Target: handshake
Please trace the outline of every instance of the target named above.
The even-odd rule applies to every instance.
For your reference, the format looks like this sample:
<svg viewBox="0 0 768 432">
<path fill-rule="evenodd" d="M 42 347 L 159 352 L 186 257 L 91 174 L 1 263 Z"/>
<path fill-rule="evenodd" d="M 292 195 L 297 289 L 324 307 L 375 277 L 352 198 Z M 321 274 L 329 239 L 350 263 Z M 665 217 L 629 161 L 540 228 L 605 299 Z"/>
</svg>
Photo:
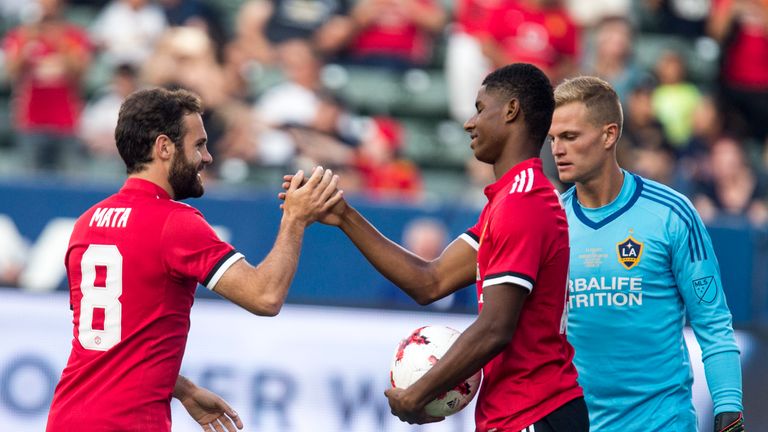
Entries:
<svg viewBox="0 0 768 432">
<path fill-rule="evenodd" d="M 307 178 L 303 171 L 299 170 L 296 174 L 284 175 L 282 187 L 285 191 L 278 193 L 278 198 L 284 202 L 279 206 L 283 211 L 283 218 L 300 222 L 307 226 L 316 221 L 329 225 L 340 226 L 347 204 L 343 197 L 343 191 L 338 188 L 339 176 L 333 174 L 332 170 L 319 166 L 312 169 L 311 175 Z"/>
</svg>

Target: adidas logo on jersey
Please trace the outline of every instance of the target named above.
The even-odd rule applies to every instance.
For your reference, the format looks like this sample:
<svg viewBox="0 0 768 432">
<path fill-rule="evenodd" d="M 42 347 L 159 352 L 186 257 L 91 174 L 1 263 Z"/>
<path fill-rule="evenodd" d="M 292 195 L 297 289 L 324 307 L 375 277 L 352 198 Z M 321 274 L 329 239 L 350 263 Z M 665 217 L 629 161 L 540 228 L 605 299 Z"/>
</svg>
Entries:
<svg viewBox="0 0 768 432">
<path fill-rule="evenodd" d="M 532 168 L 528 168 L 515 175 L 514 182 L 509 192 L 510 194 L 515 193 L 525 192 L 529 192 L 532 188 L 534 180 L 534 173 Z"/>
</svg>

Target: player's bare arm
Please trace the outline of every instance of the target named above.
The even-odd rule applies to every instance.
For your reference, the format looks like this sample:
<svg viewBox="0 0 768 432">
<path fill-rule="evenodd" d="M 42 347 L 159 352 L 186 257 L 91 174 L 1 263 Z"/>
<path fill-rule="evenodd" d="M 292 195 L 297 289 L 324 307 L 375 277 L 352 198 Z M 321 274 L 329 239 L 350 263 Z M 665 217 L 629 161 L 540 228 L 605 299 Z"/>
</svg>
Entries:
<svg viewBox="0 0 768 432">
<path fill-rule="evenodd" d="M 474 282 L 476 277 L 476 251 L 463 240 L 456 240 L 449 244 L 439 257 L 432 261 L 426 260 L 412 253 L 384 236 L 358 212 L 348 205 L 341 217 L 340 227 L 371 264 L 383 275 L 420 304 L 425 305 L 440 299 Z"/>
<path fill-rule="evenodd" d="M 243 429 L 243 424 L 237 413 L 232 409 L 230 405 L 220 397 L 214 393 L 204 388 L 198 386 L 184 376 L 179 375 L 174 387 L 173 396 L 179 400 L 194 420 L 201 426 L 203 431 L 221 431 L 236 432 L 236 429 Z"/>
<path fill-rule="evenodd" d="M 509 344 L 516 329 L 518 319 L 528 293 L 528 289 L 512 284 L 500 284 L 484 288 L 484 305 L 476 321 L 466 329 L 441 359 L 420 379 L 406 389 L 393 388 L 386 391 L 392 412 L 402 420 L 411 423 L 424 423 L 440 420 L 429 416 L 424 411 L 424 407 L 439 395 L 451 389 L 458 383 L 475 373 Z"/>
<path fill-rule="evenodd" d="M 215 289 L 217 293 L 255 314 L 267 316 L 277 315 L 282 307 L 297 267 L 304 231 L 308 225 L 320 218 L 342 199 L 342 192 L 337 190 L 338 177 L 333 175 L 331 171 L 317 167 L 304 185 L 300 185 L 305 177 L 300 170 L 290 183 L 283 207 L 283 215 L 273 248 L 261 263 L 254 267 L 243 259 L 232 265 L 224 274 Z"/>
<path fill-rule="evenodd" d="M 439 257 L 434 260 L 426 260 L 412 253 L 384 236 L 368 221 L 342 198 L 318 221 L 322 223 L 339 227 L 378 271 L 421 305 L 429 304 L 473 283 L 476 277 L 476 251 L 463 240 L 457 240 L 448 245 Z M 290 174 L 284 177 L 283 189 L 289 188 L 294 179 Z M 285 199 L 285 193 L 281 193 L 278 198 Z"/>
</svg>

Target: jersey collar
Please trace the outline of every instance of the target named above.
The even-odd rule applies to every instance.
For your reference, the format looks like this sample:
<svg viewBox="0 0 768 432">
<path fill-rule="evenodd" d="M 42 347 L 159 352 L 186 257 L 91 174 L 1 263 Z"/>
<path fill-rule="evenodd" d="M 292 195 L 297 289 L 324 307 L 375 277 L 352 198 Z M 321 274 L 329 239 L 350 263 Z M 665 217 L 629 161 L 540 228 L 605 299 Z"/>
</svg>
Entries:
<svg viewBox="0 0 768 432">
<path fill-rule="evenodd" d="M 150 181 L 143 179 L 132 177 L 126 180 L 120 192 L 137 192 L 149 195 L 154 196 L 158 199 L 164 199 L 168 200 L 171 199 L 170 195 L 162 188 L 158 185 Z"/>
<path fill-rule="evenodd" d="M 515 178 L 520 172 L 529 168 L 533 168 L 533 170 L 540 171 L 542 168 L 542 162 L 540 158 L 535 157 L 523 161 L 517 164 L 508 171 L 497 181 L 485 187 L 484 192 L 488 199 L 491 200 L 495 195 L 501 191 L 507 190 L 510 185 L 514 182 Z"/>
<path fill-rule="evenodd" d="M 575 189 L 572 201 L 573 212 L 580 221 L 585 225 L 593 229 L 598 229 L 606 225 L 620 216 L 631 208 L 638 199 L 643 189 L 643 183 L 640 177 L 623 169 L 624 179 L 621 190 L 614 201 L 602 207 L 595 209 L 583 208 L 578 200 L 577 192 Z"/>
</svg>

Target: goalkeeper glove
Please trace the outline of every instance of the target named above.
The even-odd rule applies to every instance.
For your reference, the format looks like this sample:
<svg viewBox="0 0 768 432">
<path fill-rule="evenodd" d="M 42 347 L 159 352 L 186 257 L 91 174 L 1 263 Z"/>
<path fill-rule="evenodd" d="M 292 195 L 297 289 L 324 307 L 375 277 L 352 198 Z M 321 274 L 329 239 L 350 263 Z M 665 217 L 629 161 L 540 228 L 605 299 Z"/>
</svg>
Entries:
<svg viewBox="0 0 768 432">
<path fill-rule="evenodd" d="M 745 431 L 742 412 L 724 412 L 716 415 L 715 420 L 715 425 L 714 432 L 743 432 Z"/>
</svg>

